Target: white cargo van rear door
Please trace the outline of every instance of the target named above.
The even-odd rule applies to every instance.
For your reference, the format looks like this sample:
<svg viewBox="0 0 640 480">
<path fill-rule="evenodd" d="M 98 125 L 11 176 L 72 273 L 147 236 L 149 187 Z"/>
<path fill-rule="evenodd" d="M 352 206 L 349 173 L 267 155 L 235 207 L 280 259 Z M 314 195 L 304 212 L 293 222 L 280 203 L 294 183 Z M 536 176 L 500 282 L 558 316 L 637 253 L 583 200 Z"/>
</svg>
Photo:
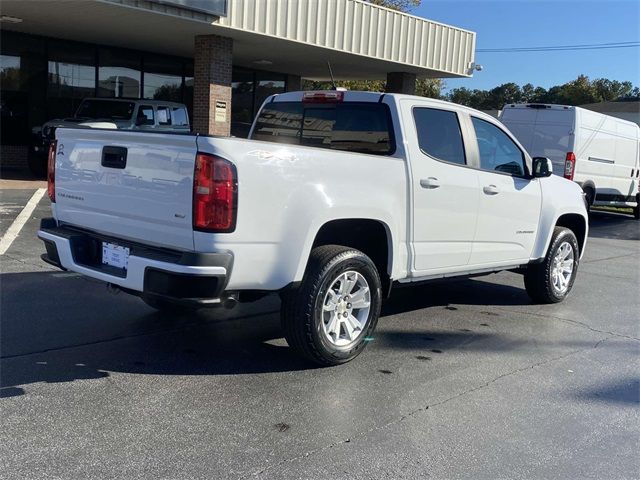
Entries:
<svg viewBox="0 0 640 480">
<path fill-rule="evenodd" d="M 575 112 L 573 108 L 558 106 L 548 106 L 538 105 L 532 106 L 519 105 L 512 107 L 506 106 L 501 115 L 500 119 L 532 157 L 546 157 L 552 160 L 555 175 L 564 176 L 564 165 L 567 153 L 573 151 L 574 137 Z"/>
<path fill-rule="evenodd" d="M 552 160 L 554 174 L 563 176 L 567 153 L 573 151 L 574 139 L 575 109 L 561 109 L 551 108 L 549 109 L 539 109 L 537 115 L 534 129 L 532 145 L 530 150 L 528 150 L 532 157 L 546 157 Z"/>
<path fill-rule="evenodd" d="M 63 223 L 117 238 L 182 250 L 193 250 L 192 207 L 194 166 L 197 148 L 196 137 L 189 135 L 112 131 L 89 129 L 58 129 L 56 133 L 57 145 L 55 180 L 56 201 L 54 205 L 56 218 Z"/>
</svg>

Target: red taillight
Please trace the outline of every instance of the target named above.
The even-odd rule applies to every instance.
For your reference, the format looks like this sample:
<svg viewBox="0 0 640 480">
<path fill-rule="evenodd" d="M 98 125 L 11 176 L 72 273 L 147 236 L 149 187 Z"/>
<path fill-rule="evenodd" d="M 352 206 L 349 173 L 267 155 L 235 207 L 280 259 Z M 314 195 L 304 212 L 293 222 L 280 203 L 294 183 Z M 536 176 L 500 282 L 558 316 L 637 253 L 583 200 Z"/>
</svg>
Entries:
<svg viewBox="0 0 640 480">
<path fill-rule="evenodd" d="M 574 178 L 576 158 L 574 152 L 568 152 L 566 156 L 564 172 L 564 178 L 571 180 Z"/>
<path fill-rule="evenodd" d="M 343 102 L 344 98 L 344 91 L 311 91 L 307 92 L 304 92 L 302 100 L 303 103 L 336 103 Z"/>
<path fill-rule="evenodd" d="M 55 166 L 57 146 L 57 140 L 54 140 L 50 143 L 48 155 L 47 174 L 47 185 L 48 195 L 52 203 L 56 201 L 55 194 Z"/>
<path fill-rule="evenodd" d="M 193 229 L 211 232 L 231 232 L 235 229 L 237 202 L 237 180 L 235 168 L 229 161 L 210 154 L 198 153 L 196 157 L 194 176 L 193 211 Z"/>
</svg>

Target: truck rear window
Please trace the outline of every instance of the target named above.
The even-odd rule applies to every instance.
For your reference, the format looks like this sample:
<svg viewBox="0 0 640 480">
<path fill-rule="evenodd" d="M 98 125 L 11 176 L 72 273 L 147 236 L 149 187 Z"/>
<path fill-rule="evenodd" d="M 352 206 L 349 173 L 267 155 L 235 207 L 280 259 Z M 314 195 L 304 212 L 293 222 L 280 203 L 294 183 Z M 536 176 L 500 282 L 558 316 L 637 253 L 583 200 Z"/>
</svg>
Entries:
<svg viewBox="0 0 640 480">
<path fill-rule="evenodd" d="M 83 119 L 92 119 L 127 120 L 131 119 L 135 107 L 135 103 L 126 101 L 104 100 L 91 99 L 85 100 L 80 104 L 74 118 Z"/>
<path fill-rule="evenodd" d="M 305 104 L 298 102 L 275 102 L 266 105 L 260 112 L 251 139 L 265 141 L 380 155 L 388 155 L 394 152 L 392 126 L 387 105 L 378 103 L 359 103 L 353 102 L 333 104 Z"/>
</svg>

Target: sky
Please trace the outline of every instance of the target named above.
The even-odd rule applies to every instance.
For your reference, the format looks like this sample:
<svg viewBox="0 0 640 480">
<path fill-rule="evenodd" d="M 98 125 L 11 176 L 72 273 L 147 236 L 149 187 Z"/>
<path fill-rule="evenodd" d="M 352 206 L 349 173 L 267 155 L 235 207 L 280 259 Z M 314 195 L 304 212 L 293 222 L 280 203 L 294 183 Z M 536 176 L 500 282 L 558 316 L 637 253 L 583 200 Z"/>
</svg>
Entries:
<svg viewBox="0 0 640 480">
<path fill-rule="evenodd" d="M 476 49 L 594 44 L 640 41 L 640 0 L 422 0 L 422 4 L 411 12 L 418 16 L 477 32 Z M 636 86 L 640 86 L 640 47 L 576 51 L 512 53 L 476 52 L 476 63 L 483 65 L 483 70 L 466 79 L 446 79 L 446 90 L 462 86 L 472 89 L 489 89 L 507 82 L 514 82 L 520 85 L 528 83 L 546 88 L 568 82 L 583 73 L 592 79 L 607 78 L 611 80 L 630 81 Z"/>
</svg>

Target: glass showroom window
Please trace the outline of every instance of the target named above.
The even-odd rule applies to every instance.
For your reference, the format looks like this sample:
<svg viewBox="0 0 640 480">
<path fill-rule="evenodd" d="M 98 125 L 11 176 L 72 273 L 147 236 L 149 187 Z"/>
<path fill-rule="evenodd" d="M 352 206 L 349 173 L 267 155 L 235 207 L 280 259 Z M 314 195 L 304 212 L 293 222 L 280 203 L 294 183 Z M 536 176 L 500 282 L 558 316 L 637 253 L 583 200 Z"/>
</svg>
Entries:
<svg viewBox="0 0 640 480">
<path fill-rule="evenodd" d="M 72 116 L 82 99 L 95 96 L 95 52 L 94 48 L 59 42 L 50 42 L 49 46 L 47 100 L 49 118 L 56 118 Z"/>
<path fill-rule="evenodd" d="M 182 61 L 167 58 L 151 56 L 145 56 L 144 61 L 144 98 L 169 101 L 182 102 Z"/>
<path fill-rule="evenodd" d="M 140 98 L 141 90 L 141 58 L 138 54 L 127 52 L 122 52 L 110 49 L 99 49 L 99 56 L 98 87 L 98 96 L 102 97 L 125 98 Z"/>
<path fill-rule="evenodd" d="M 193 103 L 194 81 L 194 67 L 192 62 L 186 62 L 185 65 L 185 73 L 183 93 L 183 99 L 182 101 L 187 107 L 190 118 L 193 118 Z"/>
<path fill-rule="evenodd" d="M 20 68 L 21 64 L 21 60 L 20 56 L 8 55 L 0 55 L 0 85 L 2 85 L 2 90 L 6 90 L 15 91 L 22 90 L 22 77 Z"/>
<path fill-rule="evenodd" d="M 231 135 L 238 137 L 245 138 L 248 136 L 253 119 L 254 87 L 254 72 L 240 69 L 233 69 L 232 78 L 232 92 Z"/>
<path fill-rule="evenodd" d="M 256 92 L 254 108 L 254 115 L 257 113 L 265 99 L 269 96 L 274 94 L 283 93 L 285 90 L 285 75 L 266 72 L 256 72 Z"/>
</svg>

